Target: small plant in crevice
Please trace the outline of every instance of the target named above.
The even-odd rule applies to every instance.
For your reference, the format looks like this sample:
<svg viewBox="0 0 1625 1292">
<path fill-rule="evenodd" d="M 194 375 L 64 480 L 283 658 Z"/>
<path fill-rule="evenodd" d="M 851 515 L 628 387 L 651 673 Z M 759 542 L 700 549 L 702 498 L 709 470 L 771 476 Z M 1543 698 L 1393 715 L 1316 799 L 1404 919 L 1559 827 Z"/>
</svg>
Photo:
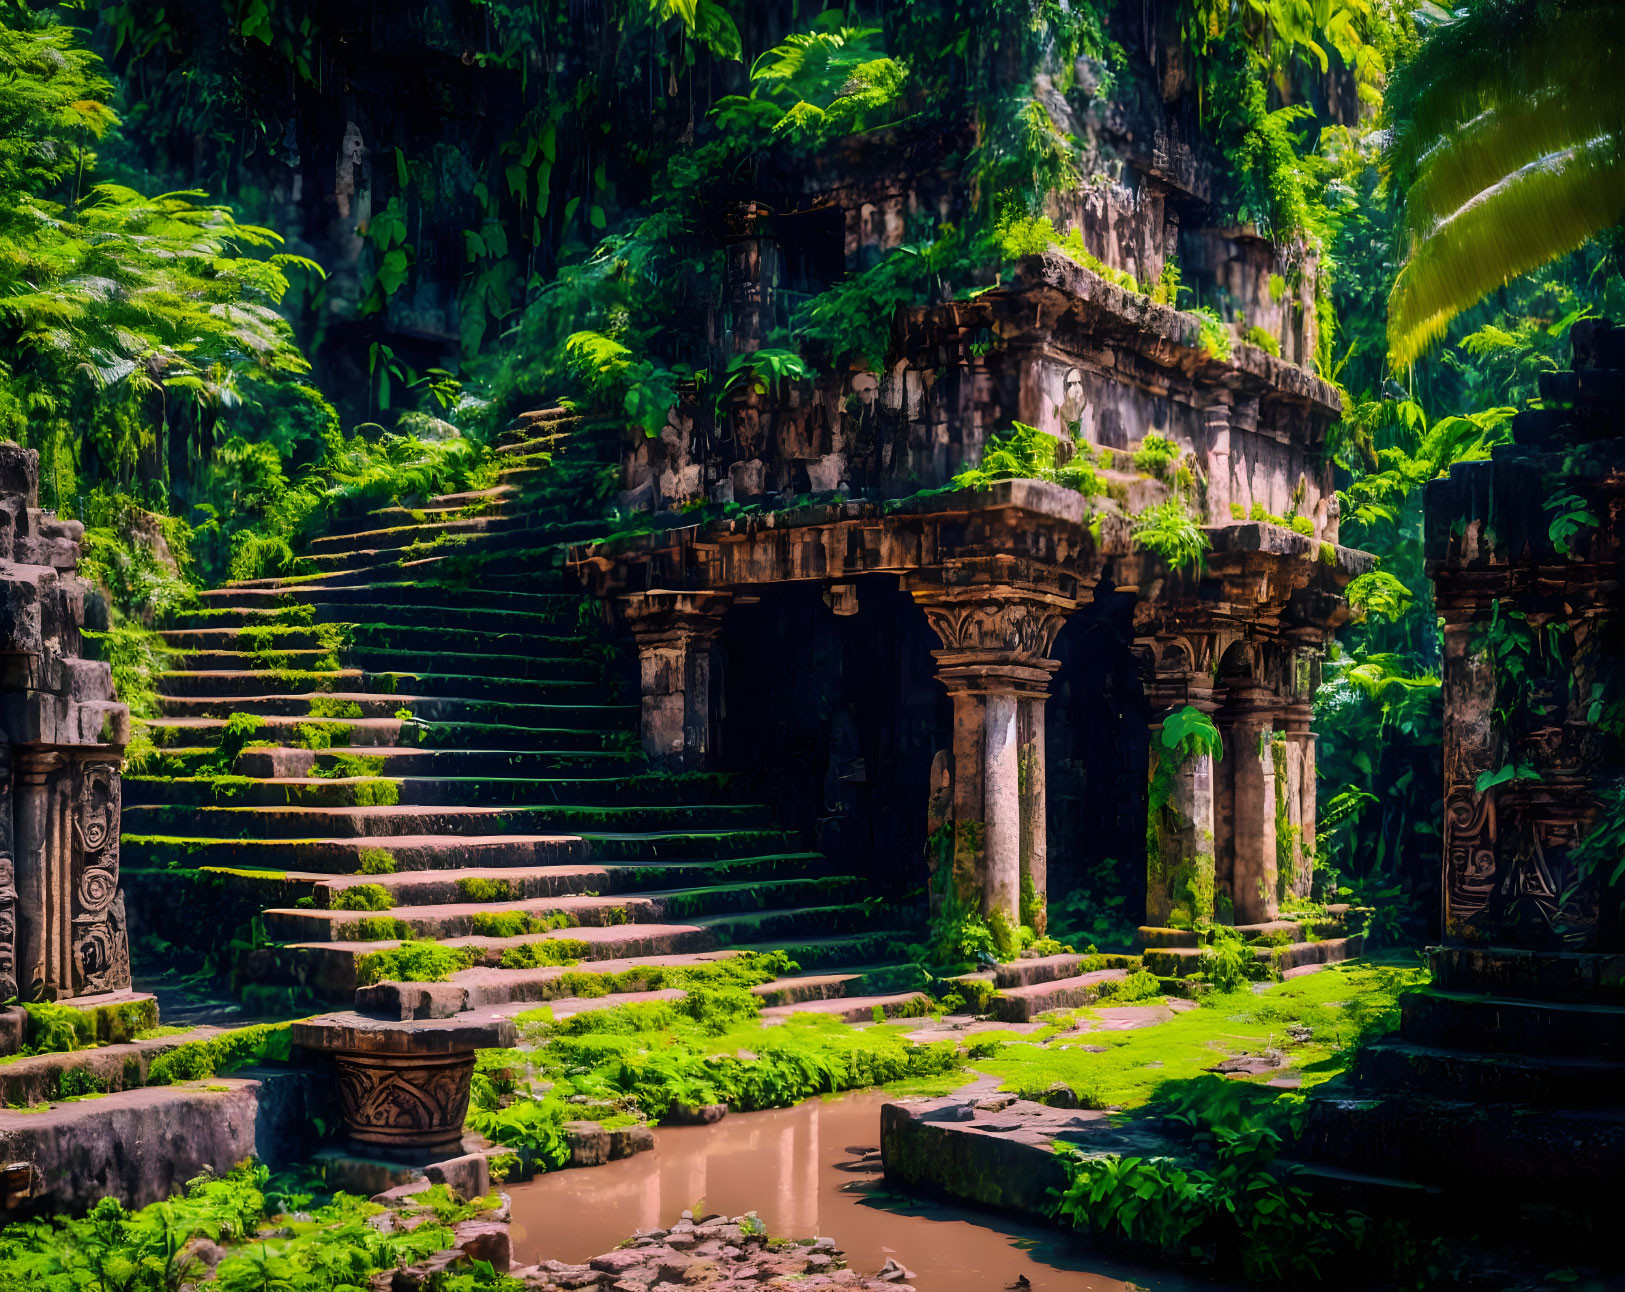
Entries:
<svg viewBox="0 0 1625 1292">
<path fill-rule="evenodd" d="M 1133 518 L 1131 534 L 1135 546 L 1159 556 L 1172 570 L 1188 570 L 1193 574 L 1201 571 L 1210 542 L 1199 521 L 1181 498 L 1174 497 L 1147 507 Z"/>
</svg>

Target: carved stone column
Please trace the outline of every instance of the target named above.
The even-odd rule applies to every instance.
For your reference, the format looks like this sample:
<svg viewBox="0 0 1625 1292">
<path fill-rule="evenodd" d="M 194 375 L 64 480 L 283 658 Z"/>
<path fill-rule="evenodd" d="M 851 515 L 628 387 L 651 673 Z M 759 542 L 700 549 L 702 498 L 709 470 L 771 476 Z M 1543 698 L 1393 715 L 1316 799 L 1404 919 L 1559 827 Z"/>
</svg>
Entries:
<svg viewBox="0 0 1625 1292">
<path fill-rule="evenodd" d="M 1229 507 L 1234 497 L 1231 461 L 1231 408 L 1227 396 L 1224 401 L 1210 405 L 1204 411 L 1207 440 L 1206 467 L 1208 477 L 1207 484 L 1208 524 L 1228 524 L 1233 520 Z"/>
<path fill-rule="evenodd" d="M 1276 821 L 1276 717 L 1280 704 L 1268 689 L 1249 680 L 1232 681 L 1216 721 L 1224 740 L 1224 755 L 1228 770 L 1230 890 L 1236 924 L 1257 923 L 1275 918 L 1279 907 L 1279 876 Z"/>
<path fill-rule="evenodd" d="M 1153 709 L 1148 794 L 1146 925 L 1165 926 L 1176 920 L 1182 928 L 1215 918 L 1215 804 L 1216 772 L 1214 755 L 1204 750 L 1182 752 L 1163 741 L 1164 720 L 1187 705 L 1211 716 L 1216 710 L 1209 667 L 1215 646 L 1211 633 L 1202 637 L 1164 644 L 1158 653 L 1159 667 L 1146 688 Z"/>
<path fill-rule="evenodd" d="M 120 990 L 131 985 L 123 897 L 119 890 L 119 808 L 121 799 L 119 763 L 103 758 L 86 758 L 77 762 L 73 800 L 71 805 L 72 845 L 70 850 L 72 921 L 72 989 L 75 995 Z"/>
<path fill-rule="evenodd" d="M 1277 846 L 1283 861 L 1290 859 L 1290 871 L 1281 886 L 1289 897 L 1308 899 L 1312 891 L 1317 825 L 1316 800 L 1316 778 L 1317 770 L 1315 738 L 1311 729 L 1312 709 L 1310 700 L 1296 699 L 1286 709 L 1283 724 L 1287 799 L 1285 817 L 1291 832 L 1287 847 Z"/>
<path fill-rule="evenodd" d="M 717 643 L 724 615 L 732 601 L 728 593 L 650 591 L 620 598 L 620 609 L 636 641 L 640 665 L 641 729 L 643 748 L 654 765 L 673 771 L 705 769 L 714 763 L 721 700 Z"/>
<path fill-rule="evenodd" d="M 1507 740 L 1494 716 L 1498 690 L 1492 660 L 1487 650 L 1474 650 L 1470 639 L 1475 622 L 1471 611 L 1440 607 L 1446 618 L 1443 635 L 1443 718 L 1442 729 L 1444 813 L 1443 822 L 1443 929 L 1448 941 L 1463 943 L 1486 942 L 1499 925 L 1488 918 L 1497 880 L 1497 841 L 1496 794 L 1474 788 L 1480 774 L 1492 772 L 1507 762 Z"/>
<path fill-rule="evenodd" d="M 935 652 L 939 676 L 954 702 L 953 799 L 954 832 L 953 851 L 954 880 L 964 901 L 976 898 L 986 916 L 1001 915 L 1013 927 L 1022 920 L 1022 890 L 1026 889 L 1028 917 L 1041 919 L 1047 846 L 1044 812 L 1043 708 L 1051 675 L 1060 665 L 1046 656 L 1072 603 L 1058 597 L 1007 587 L 919 591 L 914 592 L 944 647 Z"/>
<path fill-rule="evenodd" d="M 18 932 L 13 830 L 13 796 L 12 789 L 13 759 L 10 747 L 0 743 L 0 1002 L 18 997 Z"/>
<path fill-rule="evenodd" d="M 17 944 L 17 977 L 20 998 L 30 1001 L 52 999 L 56 986 L 72 981 L 67 969 L 70 942 L 66 902 L 69 879 L 65 863 L 67 849 L 61 846 L 57 806 L 53 778 L 66 762 L 56 751 L 29 749 L 19 752 L 16 765 L 15 845 Z"/>
</svg>

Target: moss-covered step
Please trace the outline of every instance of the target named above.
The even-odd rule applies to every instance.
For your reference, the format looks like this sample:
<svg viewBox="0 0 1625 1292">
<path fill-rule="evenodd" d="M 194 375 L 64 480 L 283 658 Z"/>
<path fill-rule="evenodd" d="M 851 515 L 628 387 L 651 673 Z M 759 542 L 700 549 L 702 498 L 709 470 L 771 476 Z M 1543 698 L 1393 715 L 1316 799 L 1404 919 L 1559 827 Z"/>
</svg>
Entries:
<svg viewBox="0 0 1625 1292">
<path fill-rule="evenodd" d="M 695 915 L 692 921 L 712 931 L 719 946 L 771 943 L 791 939 L 829 935 L 860 934 L 895 918 L 895 914 L 878 905 L 861 901 L 845 901 L 802 907 L 734 912 L 716 915 Z"/>
<path fill-rule="evenodd" d="M 455 777 L 355 775 L 339 777 L 255 777 L 240 775 L 172 776 L 131 775 L 125 778 L 125 806 L 153 804 L 334 807 L 397 804 L 404 806 L 536 806 L 556 803 L 589 806 L 684 806 L 696 799 L 715 802 L 733 779 L 722 773 L 698 773 L 674 776 L 635 772 L 616 776 L 521 777 L 492 775 Z M 366 754 L 351 756 L 370 773 Z"/>
<path fill-rule="evenodd" d="M 542 966 L 526 968 L 474 967 L 452 973 L 446 982 L 463 991 L 465 1004 L 470 1008 L 546 1002 L 612 991 L 640 990 L 649 985 L 658 985 L 665 971 L 718 962 L 740 954 L 727 949 L 674 954 L 598 959 L 571 966 Z"/>
<path fill-rule="evenodd" d="M 561 609 L 550 612 L 534 612 L 491 605 L 482 594 L 476 603 L 473 593 L 465 591 L 466 604 L 406 601 L 402 604 L 375 596 L 347 601 L 282 603 L 270 596 L 246 605 L 224 604 L 173 611 L 165 624 L 167 630 L 189 631 L 213 628 L 232 629 L 285 626 L 292 613 L 299 612 L 301 624 L 385 624 L 401 629 L 490 631 L 526 634 L 549 639 L 573 638 L 578 611 Z M 327 589 L 331 591 L 353 591 L 357 589 Z"/>
<path fill-rule="evenodd" d="M 476 605 L 488 611 L 573 623 L 579 614 L 581 599 L 579 592 L 545 591 L 483 591 L 476 594 L 467 587 L 433 580 L 378 579 L 356 586 L 332 586 L 295 580 L 280 588 L 261 588 L 232 584 L 198 593 L 199 603 L 204 609 L 254 609 L 289 612 L 292 607 L 374 606 L 389 609 L 390 614 L 378 617 L 380 622 L 392 621 L 396 612 L 427 608 L 466 610 L 477 594 Z"/>
<path fill-rule="evenodd" d="M 835 910 L 830 904 L 861 890 L 861 882 L 852 876 L 817 876 L 764 881 L 748 884 L 720 884 L 690 889 L 609 895 L 581 891 L 511 900 L 493 899 L 490 892 L 471 887 L 472 899 L 432 905 L 387 904 L 393 895 L 381 885 L 348 885 L 334 900 L 345 905 L 303 909 L 267 909 L 262 915 L 267 936 L 280 941 L 365 941 L 383 937 L 444 939 L 478 934 L 492 936 L 536 932 L 556 920 L 568 920 L 571 927 L 633 923 L 678 923 L 721 912 L 747 911 L 768 904 L 790 908 L 785 914 L 816 922 L 818 909 Z"/>
<path fill-rule="evenodd" d="M 1126 980 L 1130 971 L 1125 968 L 1103 968 L 1071 977 L 1030 983 L 1000 990 L 990 1000 L 992 1014 L 1001 1021 L 1015 1023 L 1027 1022 L 1047 1011 L 1058 1009 L 1074 1009 L 1094 1002 L 1110 991 L 1109 985 Z"/>
<path fill-rule="evenodd" d="M 604 671 L 599 660 L 569 655 L 478 653 L 417 649 L 383 649 L 350 646 L 341 651 L 342 660 L 374 675 L 481 676 L 499 677 L 527 681 L 596 681 Z"/>
<path fill-rule="evenodd" d="M 551 632 L 524 631 L 511 624 L 495 631 L 463 625 L 412 625 L 396 621 L 386 623 L 357 621 L 346 623 L 348 647 L 356 651 L 373 650 L 407 653 L 421 657 L 437 651 L 481 658 L 518 656 L 537 659 L 574 658 L 590 653 L 599 664 L 592 641 L 576 632 L 574 624 L 566 624 Z"/>
<path fill-rule="evenodd" d="M 861 1024 L 897 1018 L 918 1018 L 929 1014 L 934 1002 L 929 995 L 918 991 L 901 993 L 810 1000 L 766 1007 L 762 1012 L 763 1021 L 770 1023 L 781 1021 L 797 1014 L 814 1014 L 833 1017 L 850 1024 Z"/>
<path fill-rule="evenodd" d="M 301 745 L 314 748 L 363 747 L 369 754 L 374 746 L 460 749 L 465 748 L 523 750 L 554 752 L 594 751 L 631 752 L 636 739 L 634 729 L 528 727 L 483 723 L 442 722 L 431 724 L 397 718 L 319 718 L 289 714 L 263 715 L 253 738 L 277 745 Z M 225 733 L 226 717 L 167 717 L 147 720 L 146 725 L 153 743 L 161 747 L 217 746 Z"/>
<path fill-rule="evenodd" d="M 588 829 L 579 832 L 593 861 L 633 863 L 658 863 L 691 860 L 697 861 L 794 851 L 800 840 L 794 832 L 767 828 L 698 828 L 689 830 L 628 832 Z"/>
<path fill-rule="evenodd" d="M 1006 989 L 1067 979 L 1099 969 L 1134 969 L 1140 966 L 1140 957 L 1107 953 L 1063 953 L 1049 956 L 1025 956 L 1014 961 L 996 966 L 992 971 L 992 981 L 997 988 Z"/>
<path fill-rule="evenodd" d="M 131 867 L 248 869 L 276 873 L 303 871 L 348 875 L 371 870 L 385 871 L 440 870 L 465 866 L 496 868 L 575 864 L 587 860 L 589 849 L 582 837 L 566 834 L 513 834 L 491 835 L 410 835 L 291 839 L 224 839 L 182 835 L 124 834 L 121 843 L 124 859 Z"/>
<path fill-rule="evenodd" d="M 29 1109 L 43 1102 L 102 1095 L 144 1086 L 155 1060 L 190 1043 L 209 1040 L 222 1034 L 223 1029 L 209 1027 L 161 1029 L 154 1023 L 130 1039 L 64 1052 L 53 1052 L 0 1060 L 0 1103 L 9 1108 Z"/>
<path fill-rule="evenodd" d="M 860 990 L 863 979 L 861 975 L 852 973 L 831 974 L 801 974 L 778 977 L 771 982 L 755 985 L 749 990 L 767 1007 L 794 1006 L 807 1003 L 843 998 Z"/>
<path fill-rule="evenodd" d="M 411 746 L 344 746 L 316 749 L 277 745 L 244 748 L 232 762 L 231 770 L 234 775 L 262 778 L 341 777 L 354 774 L 358 766 L 385 777 L 546 777 L 555 776 L 600 777 L 643 773 L 648 765 L 642 750 L 424 749 Z M 220 761 L 214 748 L 185 751 L 185 758 L 167 762 L 167 753 L 157 755 L 150 771 L 156 775 L 212 774 Z"/>
<path fill-rule="evenodd" d="M 431 541 L 442 536 L 486 533 L 514 523 L 511 518 L 496 510 L 464 515 L 461 509 L 452 509 L 432 517 L 426 512 L 420 518 L 404 513 L 404 523 L 370 528 L 330 531 L 311 540 L 306 547 L 307 555 L 347 554 L 362 551 L 406 548 L 422 541 Z"/>
<path fill-rule="evenodd" d="M 625 924 L 597 927 L 581 927 L 544 934 L 506 937 L 472 936 L 437 941 L 313 942 L 264 947 L 244 952 L 237 965 L 237 979 L 263 984 L 293 984 L 325 1001 L 349 1001 L 358 987 L 388 978 L 444 978 L 459 969 L 473 967 L 537 967 L 699 952 L 718 949 L 711 931 L 693 925 Z"/>
<path fill-rule="evenodd" d="M 165 717 L 210 717 L 224 719 L 236 712 L 264 716 L 335 718 L 340 720 L 400 718 L 404 710 L 419 722 L 446 722 L 537 729 L 585 729 L 628 728 L 636 720 L 638 705 L 621 703 L 586 703 L 550 704 L 399 693 L 375 693 L 335 689 L 329 692 L 279 693 L 262 691 L 260 695 L 219 697 L 159 696 L 158 713 Z M 274 685 L 275 679 L 267 675 L 266 683 Z"/>
<path fill-rule="evenodd" d="M 362 691 L 394 698 L 401 695 L 444 697 L 558 705 L 588 703 L 608 690 L 601 681 L 581 678 L 538 678 L 506 677 L 497 673 L 465 674 L 370 672 L 357 668 L 303 669 L 288 667 L 164 671 L 156 677 L 156 691 L 163 696 L 215 698 L 232 698 L 259 695 L 272 688 L 289 695 L 310 697 L 323 694 Z"/>
<path fill-rule="evenodd" d="M 781 951 L 804 970 L 846 968 L 875 965 L 884 961 L 894 961 L 908 944 L 919 939 L 919 930 L 904 928 L 895 910 L 891 927 L 872 927 L 861 931 L 829 936 L 808 935 L 798 931 L 791 931 L 769 941 L 755 942 L 734 942 L 727 945 L 735 951 L 768 954 Z"/>
<path fill-rule="evenodd" d="M 1458 1098 L 1490 1103 L 1583 1107 L 1599 1107 L 1617 1103 L 1625 1089 L 1625 1061 L 1591 1056 L 1504 1054 L 1416 1045 L 1396 1038 L 1382 1038 L 1360 1046 L 1347 1080 L 1358 1091 L 1378 1096 L 1387 1089 L 1413 1090 L 1443 1098 Z"/>
<path fill-rule="evenodd" d="M 1246 948 L 1255 960 L 1282 973 L 1344 961 L 1360 955 L 1362 938 L 1354 936 L 1284 944 L 1253 945 Z M 1160 977 L 1183 978 L 1202 970 L 1202 950 L 1196 947 L 1148 947 L 1142 955 L 1146 969 Z"/>
<path fill-rule="evenodd" d="M 122 817 L 130 831 L 139 835 L 162 834 L 187 829 L 218 839 L 302 839 L 345 836 L 458 835 L 502 833 L 510 829 L 526 833 L 580 833 L 586 828 L 659 831 L 690 827 L 741 828 L 765 825 L 772 817 L 768 807 L 748 804 L 453 806 L 419 807 L 386 803 L 370 806 L 320 807 L 243 807 L 167 803 L 126 806 Z"/>
<path fill-rule="evenodd" d="M 381 888 L 395 906 L 427 906 L 474 902 L 516 902 L 588 891 L 600 893 L 671 893 L 715 886 L 740 892 L 727 900 L 743 901 L 764 883 L 825 877 L 808 872 L 825 864 L 821 854 L 801 853 L 709 861 L 627 866 L 623 865 L 504 867 L 411 871 L 380 875 L 358 874 L 323 877 L 312 894 L 315 907 L 326 908 L 358 901 L 341 895 L 362 884 Z"/>
</svg>

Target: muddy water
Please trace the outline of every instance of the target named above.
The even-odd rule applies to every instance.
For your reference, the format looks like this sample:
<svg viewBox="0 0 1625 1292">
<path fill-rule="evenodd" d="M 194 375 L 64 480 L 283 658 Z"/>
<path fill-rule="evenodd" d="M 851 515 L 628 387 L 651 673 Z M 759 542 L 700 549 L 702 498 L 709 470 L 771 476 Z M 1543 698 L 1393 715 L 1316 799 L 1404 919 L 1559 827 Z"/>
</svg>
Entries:
<svg viewBox="0 0 1625 1292">
<path fill-rule="evenodd" d="M 799 1237 L 828 1236 L 842 1249 L 851 1268 L 873 1272 L 892 1256 L 914 1273 L 921 1292 L 998 1292 L 1024 1276 L 1034 1292 L 1126 1292 L 1137 1285 L 1158 1292 L 1194 1292 L 1218 1287 L 1161 1271 L 1112 1264 L 1094 1253 L 1073 1250 L 1065 1236 L 1050 1228 L 1030 1227 L 983 1212 L 916 1202 L 887 1192 L 878 1166 L 879 1109 L 887 1097 L 877 1091 L 828 1100 L 809 1100 L 796 1108 L 731 1116 L 712 1127 L 675 1127 L 655 1131 L 656 1150 L 598 1168 L 557 1172 L 511 1188 L 515 1258 L 526 1264 L 549 1258 L 578 1263 L 610 1250 L 639 1228 L 669 1228 L 685 1209 L 734 1215 L 756 1210 L 771 1234 Z"/>
</svg>

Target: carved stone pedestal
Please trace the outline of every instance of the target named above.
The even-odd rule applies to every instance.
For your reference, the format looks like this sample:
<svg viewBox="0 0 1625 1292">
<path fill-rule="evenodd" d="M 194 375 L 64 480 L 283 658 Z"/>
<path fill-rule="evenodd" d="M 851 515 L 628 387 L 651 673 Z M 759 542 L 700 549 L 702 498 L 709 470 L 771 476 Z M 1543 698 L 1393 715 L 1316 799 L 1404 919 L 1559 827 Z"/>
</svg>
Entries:
<svg viewBox="0 0 1625 1292">
<path fill-rule="evenodd" d="M 476 1049 L 513 1046 L 517 1036 L 512 1020 L 462 1015 L 447 1019 L 402 1022 L 347 1012 L 294 1024 L 293 1045 L 330 1060 L 338 1082 L 342 1118 L 349 1138 L 358 1150 L 406 1160 L 428 1160 L 456 1149 L 464 1130 Z"/>
<path fill-rule="evenodd" d="M 618 608 L 636 640 L 640 665 L 641 729 L 643 748 L 653 764 L 670 771 L 702 770 L 711 766 L 715 758 L 720 696 L 716 647 L 724 615 L 733 600 L 728 594 L 651 591 L 620 598 Z"/>
</svg>

